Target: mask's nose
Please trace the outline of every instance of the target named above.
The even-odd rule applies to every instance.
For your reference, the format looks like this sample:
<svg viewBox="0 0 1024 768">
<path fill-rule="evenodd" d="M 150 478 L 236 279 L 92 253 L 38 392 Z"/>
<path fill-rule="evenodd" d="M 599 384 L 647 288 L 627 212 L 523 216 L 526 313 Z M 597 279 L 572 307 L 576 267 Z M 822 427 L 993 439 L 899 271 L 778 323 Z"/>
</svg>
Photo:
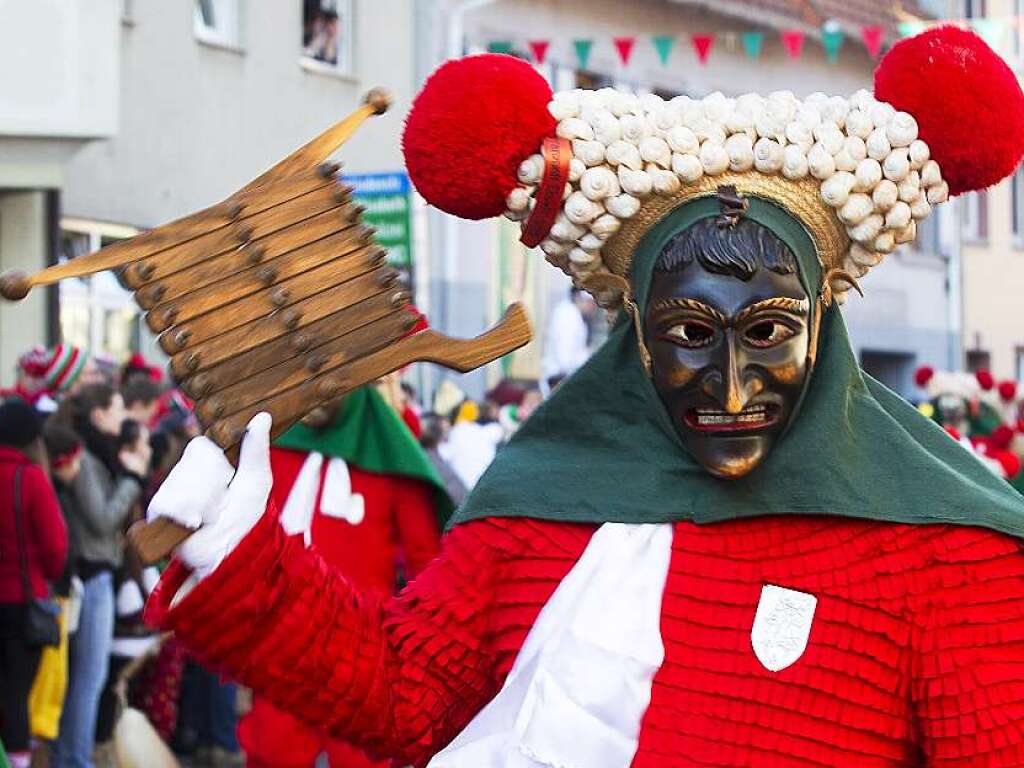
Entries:
<svg viewBox="0 0 1024 768">
<path fill-rule="evenodd" d="M 703 391 L 715 400 L 726 413 L 735 415 L 741 413 L 752 398 L 764 390 L 764 382 L 756 371 L 749 367 L 745 356 L 740 348 L 734 331 L 730 329 L 726 333 L 726 338 L 714 355 L 711 363 L 704 374 L 702 384 Z"/>
</svg>

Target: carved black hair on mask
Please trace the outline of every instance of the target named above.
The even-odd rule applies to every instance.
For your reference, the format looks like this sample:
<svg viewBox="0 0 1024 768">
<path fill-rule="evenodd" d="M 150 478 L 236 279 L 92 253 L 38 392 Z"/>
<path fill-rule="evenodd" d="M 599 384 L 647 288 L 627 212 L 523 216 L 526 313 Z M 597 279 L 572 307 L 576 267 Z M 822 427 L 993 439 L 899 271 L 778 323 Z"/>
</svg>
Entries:
<svg viewBox="0 0 1024 768">
<path fill-rule="evenodd" d="M 745 282 L 749 281 L 761 267 L 780 275 L 797 274 L 797 265 L 795 257 L 783 241 L 769 229 L 750 219 L 740 218 L 735 225 L 723 226 L 716 218 L 704 218 L 674 237 L 663 249 L 655 266 L 655 272 L 676 272 L 684 270 L 690 264 L 697 263 L 710 273 L 732 276 Z"/>
</svg>

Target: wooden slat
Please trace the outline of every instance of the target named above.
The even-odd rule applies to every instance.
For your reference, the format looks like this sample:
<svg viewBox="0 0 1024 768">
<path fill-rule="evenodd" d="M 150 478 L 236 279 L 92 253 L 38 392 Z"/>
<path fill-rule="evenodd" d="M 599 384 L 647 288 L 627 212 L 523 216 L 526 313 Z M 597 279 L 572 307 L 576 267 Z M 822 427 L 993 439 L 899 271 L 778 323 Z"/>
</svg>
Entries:
<svg viewBox="0 0 1024 768">
<path fill-rule="evenodd" d="M 258 328 L 254 334 L 248 331 L 252 326 L 236 329 L 251 337 L 243 339 L 226 339 L 221 342 L 222 352 L 235 355 L 191 377 L 183 365 L 178 367 L 183 378 L 176 377 L 182 390 L 194 400 L 214 394 L 238 382 L 251 378 L 281 362 L 295 357 L 334 338 L 351 332 L 396 311 L 407 303 L 408 294 L 380 288 L 375 282 L 371 288 L 379 293 L 348 307 L 340 300 L 337 307 L 344 307 L 301 328 L 269 340 L 254 340 L 251 336 L 261 337 Z M 185 353 L 178 358 L 194 354 L 201 355 L 202 351 Z M 218 337 L 205 343 L 210 345 L 220 341 Z M 235 345 L 244 345 L 240 352 Z M 349 286 L 364 278 L 345 284 Z M 268 317 L 265 322 L 268 327 L 271 323 Z M 172 376 L 176 361 L 172 361 Z"/>
<path fill-rule="evenodd" d="M 418 320 L 417 316 L 409 312 L 398 311 L 390 313 L 373 322 L 347 334 L 332 339 L 319 346 L 261 372 L 259 376 L 237 382 L 228 388 L 196 402 L 195 412 L 203 424 L 211 424 L 218 419 L 270 399 L 277 394 L 298 386 L 318 371 L 332 369 L 358 360 L 379 350 L 411 330 Z"/>
</svg>

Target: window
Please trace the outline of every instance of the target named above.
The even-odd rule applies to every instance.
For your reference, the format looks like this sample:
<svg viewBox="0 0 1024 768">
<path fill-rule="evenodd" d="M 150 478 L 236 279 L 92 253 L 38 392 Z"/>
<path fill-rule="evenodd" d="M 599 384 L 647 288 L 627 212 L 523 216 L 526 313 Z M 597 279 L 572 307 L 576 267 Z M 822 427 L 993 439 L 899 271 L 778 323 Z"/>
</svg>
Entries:
<svg viewBox="0 0 1024 768">
<path fill-rule="evenodd" d="M 194 11 L 194 26 L 196 37 L 202 41 L 231 47 L 238 46 L 240 42 L 239 35 L 239 6 L 240 0 L 196 0 Z"/>
<path fill-rule="evenodd" d="M 1012 232 L 1015 244 L 1019 247 L 1024 247 L 1024 168 L 1019 168 L 1012 177 L 1011 188 L 1011 208 Z"/>
<path fill-rule="evenodd" d="M 940 255 L 942 251 L 940 242 L 939 217 L 939 211 L 933 210 L 931 214 L 924 219 L 917 222 L 917 234 L 910 247 L 914 252 L 931 255 Z"/>
<path fill-rule="evenodd" d="M 1024 382 L 1024 347 L 1018 346 L 1015 351 L 1016 363 L 1015 371 L 1016 375 L 1015 377 L 1018 382 Z"/>
<path fill-rule="evenodd" d="M 967 194 L 963 198 L 962 216 L 963 234 L 964 238 L 973 241 L 985 241 L 988 236 L 988 206 L 987 193 L 985 189 Z"/>
<path fill-rule="evenodd" d="M 986 16 L 986 0 L 964 0 L 964 18 L 970 19 L 983 18 Z"/>
<path fill-rule="evenodd" d="M 991 356 L 989 351 L 982 349 L 977 348 L 966 351 L 966 366 L 969 372 L 976 372 L 980 370 L 989 370 L 991 367 Z"/>
<path fill-rule="evenodd" d="M 313 70 L 321 68 L 351 74 L 353 67 L 353 0 L 303 0 L 302 52 L 304 65 L 312 65 Z"/>
<path fill-rule="evenodd" d="M 117 360 L 124 360 L 140 347 L 141 316 L 130 292 L 122 287 L 113 272 L 106 271 L 87 277 L 62 281 L 59 286 L 59 321 L 61 337 L 65 342 L 88 349 L 95 355 L 109 356 Z M 134 228 L 74 219 L 64 219 L 61 223 L 61 262 L 86 254 L 136 233 Z"/>
</svg>

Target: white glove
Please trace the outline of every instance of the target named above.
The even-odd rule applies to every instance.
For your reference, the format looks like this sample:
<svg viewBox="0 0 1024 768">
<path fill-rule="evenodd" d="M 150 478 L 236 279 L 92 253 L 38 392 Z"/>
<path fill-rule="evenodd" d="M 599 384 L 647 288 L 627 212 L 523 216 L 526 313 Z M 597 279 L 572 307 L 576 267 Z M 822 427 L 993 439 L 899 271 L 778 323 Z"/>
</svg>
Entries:
<svg viewBox="0 0 1024 768">
<path fill-rule="evenodd" d="M 147 509 L 147 520 L 164 517 L 196 530 L 178 549 L 178 556 L 192 568 L 200 579 L 212 573 L 260 519 L 265 509 L 272 485 L 269 449 L 272 419 L 268 413 L 258 413 L 249 423 L 241 447 L 238 469 L 232 468 L 220 448 L 206 437 L 198 437 L 189 442 L 180 460 L 160 487 Z"/>
</svg>

